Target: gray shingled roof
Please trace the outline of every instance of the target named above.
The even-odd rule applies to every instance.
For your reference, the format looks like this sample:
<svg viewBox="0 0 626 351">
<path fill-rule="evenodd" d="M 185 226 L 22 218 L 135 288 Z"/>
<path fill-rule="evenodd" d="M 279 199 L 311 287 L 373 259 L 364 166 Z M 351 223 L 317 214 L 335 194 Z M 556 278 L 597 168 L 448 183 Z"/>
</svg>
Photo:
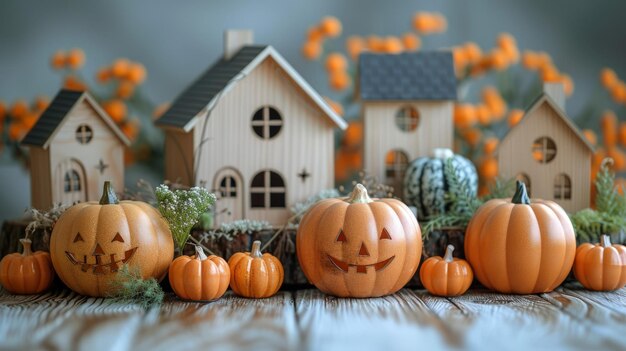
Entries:
<svg viewBox="0 0 626 351">
<path fill-rule="evenodd" d="M 85 92 L 81 91 L 76 91 L 63 89 L 57 94 L 48 107 L 42 114 L 35 124 L 21 142 L 22 145 L 29 145 L 43 147 L 50 137 L 61 123 L 68 113 Z"/>
<path fill-rule="evenodd" d="M 359 62 L 359 97 L 364 100 L 456 100 L 457 83 L 454 69 L 452 52 L 435 52 L 406 53 L 396 54 L 383 54 L 365 53 L 360 55 Z"/>
<path fill-rule="evenodd" d="M 156 125 L 183 128 L 236 76 L 268 46 L 246 46 L 229 60 L 220 59 L 175 99 L 170 108 L 156 121 Z"/>
</svg>

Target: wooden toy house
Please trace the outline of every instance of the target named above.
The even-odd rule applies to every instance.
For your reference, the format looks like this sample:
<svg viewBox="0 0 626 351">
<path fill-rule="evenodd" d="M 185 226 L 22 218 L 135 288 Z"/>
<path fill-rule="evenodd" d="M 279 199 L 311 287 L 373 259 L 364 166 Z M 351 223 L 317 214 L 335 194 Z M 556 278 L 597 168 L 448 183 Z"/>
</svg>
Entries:
<svg viewBox="0 0 626 351">
<path fill-rule="evenodd" d="M 221 195 L 220 206 L 228 209 L 228 213 L 218 215 L 215 224 L 242 218 L 267 221 L 274 225 L 284 224 L 290 215 L 289 206 L 324 189 L 334 188 L 334 127 L 347 128 L 346 122 L 331 109 L 323 99 L 287 62 L 272 46 L 252 46 L 252 31 L 226 31 L 224 55 L 183 92 L 176 99 L 156 124 L 165 130 L 165 178 L 189 185 L 204 185 Z"/>
<path fill-rule="evenodd" d="M 575 212 L 590 206 L 591 167 L 593 148 L 579 130 L 567 116 L 564 108 L 565 96 L 562 83 L 545 83 L 543 92 L 527 110 L 522 120 L 504 137 L 497 150 L 497 156 L 500 175 L 506 179 L 514 177 L 524 182 L 532 197 L 556 201 L 568 212 Z"/>
<path fill-rule="evenodd" d="M 20 143 L 30 148 L 31 197 L 32 207 L 46 211 L 55 203 L 71 204 L 77 202 L 99 200 L 101 193 L 101 186 L 105 180 L 110 180 L 119 190 L 124 188 L 124 151 L 131 143 L 108 115 L 88 93 L 83 91 L 61 90 L 42 114 L 36 123 Z"/>
<path fill-rule="evenodd" d="M 362 102 L 362 116 L 364 128 L 364 168 L 372 175 L 388 184 L 393 186 L 397 195 L 402 194 L 404 174 L 409 162 L 418 157 L 428 156 L 434 148 L 453 148 L 453 105 L 456 98 L 456 79 L 452 53 L 443 52 L 432 52 L 391 54 L 362 54 L 359 59 L 357 96 Z"/>
</svg>

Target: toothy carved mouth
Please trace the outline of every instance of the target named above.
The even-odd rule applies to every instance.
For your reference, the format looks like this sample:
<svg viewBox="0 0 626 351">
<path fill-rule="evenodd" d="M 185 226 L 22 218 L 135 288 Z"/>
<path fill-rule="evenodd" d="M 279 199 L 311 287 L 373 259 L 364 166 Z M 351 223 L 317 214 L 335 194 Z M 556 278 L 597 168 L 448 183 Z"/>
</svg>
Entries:
<svg viewBox="0 0 626 351">
<path fill-rule="evenodd" d="M 87 262 L 87 257 L 85 254 L 83 257 L 83 261 L 81 262 L 77 260 L 74 254 L 66 250 L 65 253 L 70 262 L 75 265 L 80 265 L 83 272 L 87 272 L 88 270 L 93 269 L 93 274 L 98 275 L 105 274 L 105 268 L 109 267 L 109 272 L 117 272 L 120 267 L 119 263 L 123 264 L 128 262 L 134 255 L 137 250 L 137 247 L 130 249 L 125 251 L 123 259 L 119 260 L 115 259 L 116 254 L 110 254 L 110 263 L 101 263 L 101 255 L 93 255 L 95 258 L 95 263 L 91 264 Z"/>
<path fill-rule="evenodd" d="M 367 267 L 373 266 L 375 271 L 379 271 L 383 269 L 389 265 L 394 259 L 395 255 L 383 261 L 376 263 L 364 265 L 352 264 L 347 263 L 342 261 L 327 254 L 327 256 L 331 263 L 339 269 L 347 273 L 350 267 L 356 267 L 356 273 L 367 273 Z"/>
</svg>

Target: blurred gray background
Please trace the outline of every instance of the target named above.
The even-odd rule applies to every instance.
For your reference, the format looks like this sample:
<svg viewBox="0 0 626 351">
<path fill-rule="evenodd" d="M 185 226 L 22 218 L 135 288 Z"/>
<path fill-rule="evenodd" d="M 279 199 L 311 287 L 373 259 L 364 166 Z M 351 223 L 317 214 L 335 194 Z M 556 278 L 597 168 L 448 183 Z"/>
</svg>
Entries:
<svg viewBox="0 0 626 351">
<path fill-rule="evenodd" d="M 323 16 L 334 15 L 342 21 L 344 30 L 341 39 L 331 41 L 326 49 L 343 50 L 346 37 L 350 35 L 399 35 L 412 29 L 411 20 L 416 11 L 439 11 L 449 19 L 447 33 L 427 37 L 423 41 L 423 49 L 448 47 L 468 41 L 475 41 L 484 49 L 492 48 L 498 32 L 509 32 L 516 37 L 520 50 L 544 50 L 551 54 L 556 65 L 560 70 L 571 75 L 576 84 L 575 94 L 568 100 L 567 110 L 573 116 L 579 113 L 591 97 L 604 93 L 598 82 L 598 73 L 603 66 L 613 67 L 621 78 L 626 78 L 626 23 L 623 19 L 626 8 L 625 1 L 597 1 L 487 0 L 469 1 L 447 0 L 411 1 L 342 0 L 306 1 L 283 0 L 177 1 L 120 0 L 96 1 L 11 1 L 0 3 L 0 99 L 9 103 L 18 98 L 30 99 L 40 94 L 53 97 L 61 83 L 61 76 L 51 70 L 48 63 L 51 54 L 60 49 L 82 48 L 88 57 L 82 71 L 90 85 L 94 85 L 94 75 L 98 68 L 111 63 L 115 58 L 124 57 L 144 63 L 148 71 L 148 78 L 142 88 L 144 93 L 157 103 L 170 101 L 188 84 L 222 54 L 222 31 L 228 28 L 249 28 L 255 30 L 255 42 L 271 44 L 322 94 L 335 98 L 341 97 L 329 90 L 324 65 L 303 60 L 300 51 L 307 28 L 317 23 Z M 28 172 L 19 165 L 0 163 L 0 220 L 19 217 L 28 206 L 30 200 Z M 622 121 L 625 116 L 617 110 Z"/>
</svg>

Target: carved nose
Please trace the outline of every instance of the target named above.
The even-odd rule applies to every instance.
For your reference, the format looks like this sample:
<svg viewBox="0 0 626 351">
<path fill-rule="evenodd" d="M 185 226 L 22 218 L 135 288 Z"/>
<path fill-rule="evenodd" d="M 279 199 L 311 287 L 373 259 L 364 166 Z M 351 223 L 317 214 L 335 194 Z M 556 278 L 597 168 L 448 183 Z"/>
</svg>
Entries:
<svg viewBox="0 0 626 351">
<path fill-rule="evenodd" d="M 370 255 L 364 243 L 362 243 L 362 244 L 359 251 L 359 256 L 370 256 Z"/>
<path fill-rule="evenodd" d="M 97 256 L 104 255 L 104 252 L 100 245 L 97 243 L 93 253 L 94 256 Z"/>
</svg>

